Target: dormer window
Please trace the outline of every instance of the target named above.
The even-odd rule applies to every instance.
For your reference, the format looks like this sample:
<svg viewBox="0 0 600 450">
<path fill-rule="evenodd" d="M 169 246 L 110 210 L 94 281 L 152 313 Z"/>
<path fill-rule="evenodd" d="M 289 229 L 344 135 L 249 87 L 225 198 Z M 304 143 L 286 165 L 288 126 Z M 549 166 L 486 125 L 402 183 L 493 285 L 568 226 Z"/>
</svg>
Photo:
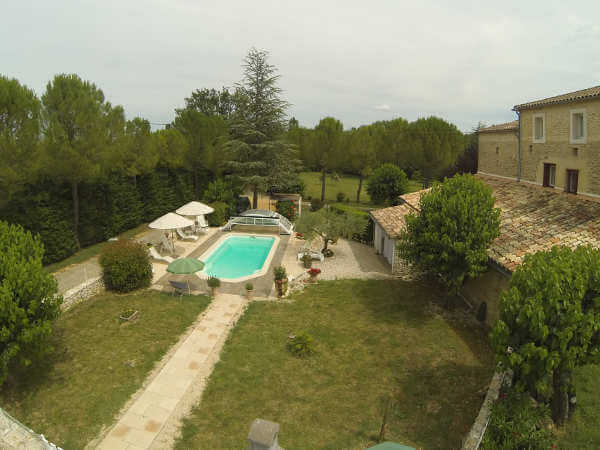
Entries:
<svg viewBox="0 0 600 450">
<path fill-rule="evenodd" d="M 533 114 L 533 143 L 544 143 L 546 134 L 545 117 L 544 113 Z"/>
<path fill-rule="evenodd" d="M 587 137 L 586 111 L 583 109 L 579 109 L 575 110 L 570 110 L 570 142 L 574 144 L 586 143 Z"/>
</svg>

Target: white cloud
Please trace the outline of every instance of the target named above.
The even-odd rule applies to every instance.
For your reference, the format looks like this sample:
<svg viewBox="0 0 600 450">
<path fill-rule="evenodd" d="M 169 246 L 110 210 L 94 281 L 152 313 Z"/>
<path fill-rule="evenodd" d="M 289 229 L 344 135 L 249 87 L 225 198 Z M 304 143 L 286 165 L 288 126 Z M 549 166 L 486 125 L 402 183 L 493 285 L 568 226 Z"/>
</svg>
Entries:
<svg viewBox="0 0 600 450">
<path fill-rule="evenodd" d="M 380 111 L 390 111 L 391 109 L 391 107 L 387 104 L 382 104 L 375 106 L 374 109 Z"/>
</svg>

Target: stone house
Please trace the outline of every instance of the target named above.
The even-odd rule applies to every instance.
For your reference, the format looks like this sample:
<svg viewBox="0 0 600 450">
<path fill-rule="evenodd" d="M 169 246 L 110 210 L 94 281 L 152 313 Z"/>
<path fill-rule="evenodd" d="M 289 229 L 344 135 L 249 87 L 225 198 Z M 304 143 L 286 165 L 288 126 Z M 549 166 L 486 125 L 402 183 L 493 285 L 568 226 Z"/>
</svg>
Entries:
<svg viewBox="0 0 600 450">
<path fill-rule="evenodd" d="M 518 115 L 518 121 L 493 126 L 479 130 L 479 154 L 478 158 L 479 172 L 484 175 L 493 175 L 571 193 L 600 198 L 600 86 L 582 90 L 517 105 L 512 108 Z"/>
</svg>

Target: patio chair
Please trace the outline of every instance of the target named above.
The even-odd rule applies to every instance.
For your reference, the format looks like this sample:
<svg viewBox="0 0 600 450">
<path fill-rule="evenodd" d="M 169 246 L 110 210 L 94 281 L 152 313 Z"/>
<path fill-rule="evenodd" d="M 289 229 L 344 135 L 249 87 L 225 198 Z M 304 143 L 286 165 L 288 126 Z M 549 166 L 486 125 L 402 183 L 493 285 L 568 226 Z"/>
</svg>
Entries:
<svg viewBox="0 0 600 450">
<path fill-rule="evenodd" d="M 191 295 L 191 290 L 188 283 L 178 281 L 170 280 L 169 281 L 170 284 L 173 288 L 173 295 L 177 294 L 181 296 L 185 294 L 187 292 L 188 295 Z"/>
<path fill-rule="evenodd" d="M 182 240 L 191 240 L 195 241 L 198 240 L 198 236 L 196 236 L 192 234 L 188 234 L 184 233 L 182 229 L 178 229 L 176 230 L 178 237 Z"/>
<path fill-rule="evenodd" d="M 173 258 L 169 256 L 164 256 L 160 255 L 154 247 L 150 247 L 149 252 L 151 257 L 154 259 L 168 263 L 169 263 L 173 262 Z"/>
</svg>

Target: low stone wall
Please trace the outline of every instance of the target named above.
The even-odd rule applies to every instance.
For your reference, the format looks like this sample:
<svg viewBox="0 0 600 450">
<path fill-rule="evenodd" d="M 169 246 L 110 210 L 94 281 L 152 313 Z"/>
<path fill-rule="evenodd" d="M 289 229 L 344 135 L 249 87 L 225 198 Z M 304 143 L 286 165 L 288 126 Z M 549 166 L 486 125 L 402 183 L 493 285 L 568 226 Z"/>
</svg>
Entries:
<svg viewBox="0 0 600 450">
<path fill-rule="evenodd" d="M 86 300 L 104 290 L 104 283 L 101 276 L 90 279 L 83 283 L 69 290 L 63 294 L 63 302 L 60 308 L 64 311 L 76 304 Z"/>
<path fill-rule="evenodd" d="M 498 372 L 494 373 L 484 400 L 478 415 L 470 431 L 463 442 L 462 450 L 478 450 L 488 425 L 491 413 L 492 406 L 498 398 L 502 385 L 506 382 L 512 381 L 512 373 L 509 371 L 505 372 Z"/>
<path fill-rule="evenodd" d="M 43 435 L 37 434 L 22 424 L 0 408 L 0 449 L 17 449 L 40 450 L 63 450 L 53 444 L 48 442 Z"/>
</svg>

